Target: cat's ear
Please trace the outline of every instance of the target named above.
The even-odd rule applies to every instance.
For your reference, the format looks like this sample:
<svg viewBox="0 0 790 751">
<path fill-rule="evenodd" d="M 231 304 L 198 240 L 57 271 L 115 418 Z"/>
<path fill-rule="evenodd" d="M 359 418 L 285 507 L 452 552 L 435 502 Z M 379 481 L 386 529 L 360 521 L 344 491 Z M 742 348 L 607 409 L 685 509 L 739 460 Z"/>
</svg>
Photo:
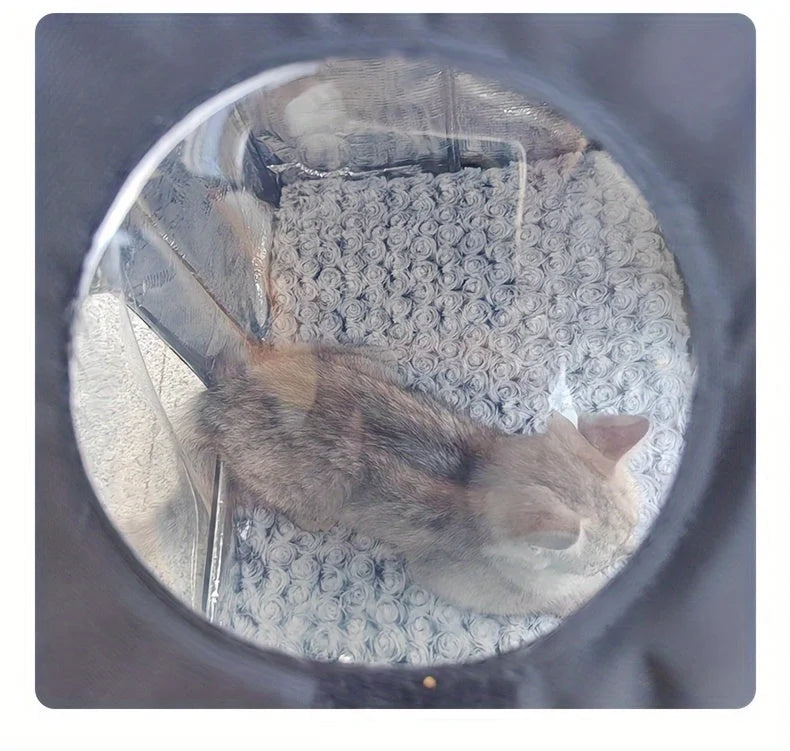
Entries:
<svg viewBox="0 0 790 751">
<path fill-rule="evenodd" d="M 649 420 L 643 416 L 615 415 L 584 415 L 579 417 L 578 430 L 585 439 L 602 454 L 612 461 L 617 462 L 639 443 L 646 434 L 650 426 Z"/>
<path fill-rule="evenodd" d="M 555 550 L 569 549 L 578 539 L 581 531 L 580 516 L 563 504 L 558 496 L 547 488 L 540 486 L 525 488 L 523 496 L 515 502 L 511 501 L 505 511 L 502 520 L 507 538 L 538 547 Z"/>
</svg>

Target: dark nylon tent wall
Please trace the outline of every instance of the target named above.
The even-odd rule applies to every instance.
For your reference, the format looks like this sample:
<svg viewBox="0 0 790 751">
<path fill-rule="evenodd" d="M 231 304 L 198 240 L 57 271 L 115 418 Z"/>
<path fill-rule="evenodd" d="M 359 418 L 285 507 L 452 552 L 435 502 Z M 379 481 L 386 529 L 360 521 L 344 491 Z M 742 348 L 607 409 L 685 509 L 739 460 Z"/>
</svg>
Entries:
<svg viewBox="0 0 790 751">
<path fill-rule="evenodd" d="M 754 28 L 743 16 L 55 16 L 46 17 L 37 28 L 37 321 L 37 452 L 36 683 L 39 700 L 55 707 L 255 707 L 298 706 L 555 707 L 736 707 L 750 702 L 754 689 Z M 535 646 L 474 665 L 432 669 L 438 685 L 431 691 L 423 686 L 424 671 L 310 663 L 257 649 L 212 626 L 176 601 L 134 558 L 100 508 L 81 466 L 68 407 L 67 356 L 70 307 L 91 237 L 129 171 L 164 132 L 201 101 L 257 72 L 285 63 L 334 55 L 381 55 L 389 52 L 435 57 L 496 78 L 509 88 L 552 102 L 615 157 L 636 182 L 657 214 L 689 288 L 695 353 L 701 369 L 684 460 L 667 505 L 645 545 L 610 587 Z"/>
</svg>

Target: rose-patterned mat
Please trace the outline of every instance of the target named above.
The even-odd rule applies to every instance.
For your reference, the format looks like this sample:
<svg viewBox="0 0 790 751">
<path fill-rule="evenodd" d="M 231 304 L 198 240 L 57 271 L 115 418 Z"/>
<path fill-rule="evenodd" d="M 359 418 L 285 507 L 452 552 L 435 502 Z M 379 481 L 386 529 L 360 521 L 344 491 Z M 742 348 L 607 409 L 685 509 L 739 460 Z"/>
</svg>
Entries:
<svg viewBox="0 0 790 751">
<path fill-rule="evenodd" d="M 551 409 L 550 392 L 563 378 L 578 411 L 643 413 L 651 417 L 652 429 L 631 467 L 645 499 L 640 528 L 643 533 L 657 514 L 678 463 L 693 380 L 681 278 L 645 200 L 606 153 L 591 150 L 525 165 L 403 177 L 330 178 L 299 182 L 284 188 L 270 262 L 271 338 L 361 344 L 386 349 L 414 388 L 425 390 L 479 420 L 512 432 L 540 431 Z M 219 611 L 220 622 L 260 644 L 317 660 L 427 664 L 477 659 L 529 643 L 559 622 L 546 616 L 502 618 L 464 612 L 410 582 L 404 563 L 377 543 L 336 528 L 325 535 L 302 532 L 284 517 L 247 500 L 234 515 L 234 545 Z"/>
</svg>

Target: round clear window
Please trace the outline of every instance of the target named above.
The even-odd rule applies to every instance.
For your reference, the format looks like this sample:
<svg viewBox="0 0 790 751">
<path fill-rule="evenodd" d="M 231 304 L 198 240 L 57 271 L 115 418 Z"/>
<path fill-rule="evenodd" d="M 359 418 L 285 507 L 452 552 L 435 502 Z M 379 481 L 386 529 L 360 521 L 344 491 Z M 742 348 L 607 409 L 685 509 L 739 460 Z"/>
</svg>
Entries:
<svg viewBox="0 0 790 751">
<path fill-rule="evenodd" d="M 133 550 L 170 590 L 212 621 L 261 646 L 321 661 L 426 665 L 479 659 L 531 643 L 592 597 L 628 559 L 658 513 L 679 462 L 694 377 L 682 280 L 649 205 L 611 157 L 556 111 L 483 79 L 428 62 L 394 59 L 309 62 L 264 73 L 201 106 L 163 138 L 137 167 L 107 215 L 86 264 L 72 339 L 72 410 L 83 461 L 103 507 Z"/>
</svg>

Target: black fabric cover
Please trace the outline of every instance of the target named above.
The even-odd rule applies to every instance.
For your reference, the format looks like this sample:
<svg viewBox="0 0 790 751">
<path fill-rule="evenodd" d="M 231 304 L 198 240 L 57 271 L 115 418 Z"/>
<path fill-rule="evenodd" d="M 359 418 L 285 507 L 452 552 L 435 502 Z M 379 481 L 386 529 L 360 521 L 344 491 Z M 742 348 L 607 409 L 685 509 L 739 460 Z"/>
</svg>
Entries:
<svg viewBox="0 0 790 751">
<path fill-rule="evenodd" d="M 754 283 L 754 27 L 746 17 L 735 15 L 219 16 L 51 15 L 39 22 L 36 46 L 36 233 L 36 682 L 38 699 L 50 707 L 405 707 L 739 707 L 754 696 L 754 377 L 755 310 Z M 435 56 L 469 71 L 498 77 L 505 86 L 553 103 L 621 162 L 652 204 L 688 284 L 692 312 L 691 331 L 701 371 L 684 460 L 671 496 L 646 545 L 611 586 L 549 636 L 527 649 L 473 665 L 436 668 L 436 688 L 423 687 L 424 671 L 309 663 L 256 649 L 215 628 L 174 600 L 135 560 L 101 510 L 82 469 L 68 409 L 67 354 L 71 302 L 91 237 L 127 174 L 157 138 L 196 105 L 229 85 L 278 64 L 333 55 L 383 55 L 388 51 Z"/>
</svg>

